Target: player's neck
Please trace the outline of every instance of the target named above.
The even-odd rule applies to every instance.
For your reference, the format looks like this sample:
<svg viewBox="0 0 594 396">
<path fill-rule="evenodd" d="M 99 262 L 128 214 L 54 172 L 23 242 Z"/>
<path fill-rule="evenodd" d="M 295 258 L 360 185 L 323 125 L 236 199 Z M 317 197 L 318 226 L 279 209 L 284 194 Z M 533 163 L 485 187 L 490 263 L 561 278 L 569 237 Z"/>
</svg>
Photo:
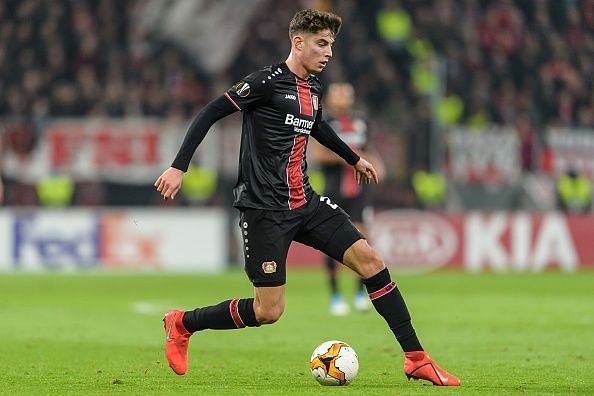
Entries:
<svg viewBox="0 0 594 396">
<path fill-rule="evenodd" d="M 291 52 L 285 62 L 287 66 L 292 73 L 305 80 L 306 80 L 310 77 L 310 73 L 306 70 L 302 63 L 298 61 L 295 57 L 292 52 Z"/>
</svg>

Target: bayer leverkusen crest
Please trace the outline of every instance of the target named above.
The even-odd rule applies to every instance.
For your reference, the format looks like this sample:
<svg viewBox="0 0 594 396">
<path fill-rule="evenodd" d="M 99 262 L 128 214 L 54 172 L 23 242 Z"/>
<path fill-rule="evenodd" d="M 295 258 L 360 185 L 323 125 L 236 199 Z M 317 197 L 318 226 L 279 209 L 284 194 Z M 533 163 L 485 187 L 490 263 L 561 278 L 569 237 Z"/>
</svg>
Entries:
<svg viewBox="0 0 594 396">
<path fill-rule="evenodd" d="M 269 274 L 276 272 L 277 266 L 276 262 L 274 261 L 270 261 L 262 263 L 262 268 L 264 273 Z"/>
</svg>

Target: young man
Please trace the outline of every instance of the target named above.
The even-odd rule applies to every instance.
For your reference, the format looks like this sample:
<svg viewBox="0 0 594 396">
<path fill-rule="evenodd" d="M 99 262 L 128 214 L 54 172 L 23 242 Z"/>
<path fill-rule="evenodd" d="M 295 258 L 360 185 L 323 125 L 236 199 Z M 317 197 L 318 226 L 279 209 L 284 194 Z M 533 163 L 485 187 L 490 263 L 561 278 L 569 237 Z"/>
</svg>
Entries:
<svg viewBox="0 0 594 396">
<path fill-rule="evenodd" d="M 364 212 L 366 205 L 366 192 L 360 184 L 353 178 L 351 169 L 342 158 L 330 150 L 318 144 L 314 144 L 313 149 L 314 158 L 320 166 L 325 180 L 324 195 L 331 199 L 350 215 L 351 220 L 355 226 L 361 233 L 365 234 L 364 217 Z M 371 155 L 368 126 L 366 119 L 352 109 L 355 100 L 354 89 L 350 83 L 330 83 L 325 96 L 324 109 L 325 119 L 339 137 L 357 153 L 367 156 Z M 338 284 L 338 274 L 337 261 L 327 255 L 326 266 L 328 272 L 331 295 L 329 310 L 331 314 L 339 316 L 345 315 L 350 311 L 350 307 L 343 297 Z M 361 278 L 357 278 L 356 292 L 353 305 L 356 310 L 367 311 L 372 307 Z M 374 165 L 380 169 L 378 160 L 374 160 Z"/>
<path fill-rule="evenodd" d="M 354 168 L 356 179 L 359 183 L 378 182 L 376 171 L 370 163 L 353 152 L 322 119 L 319 80 L 313 76 L 322 71 L 332 56 L 332 46 L 342 20 L 334 14 L 310 10 L 296 12 L 290 24 L 291 51 L 286 61 L 251 74 L 204 107 L 192 122 L 172 166 L 157 179 L 155 186 L 164 199 L 174 199 L 180 188 L 183 175 L 195 150 L 213 124 L 218 120 L 236 111 L 243 111 L 242 140 L 238 180 L 234 191 L 236 207 L 240 210 L 240 225 L 244 241 L 245 270 L 254 287 L 254 298 L 233 299 L 191 311 L 171 310 L 164 316 L 166 354 L 170 367 L 179 375 L 186 374 L 188 362 L 188 343 L 192 333 L 207 329 L 233 329 L 275 323 L 283 313 L 285 301 L 285 261 L 290 243 L 295 240 L 320 250 L 351 268 L 362 278 L 375 308 L 383 316 L 405 352 L 404 370 L 407 377 L 427 380 L 437 385 L 459 385 L 459 380 L 441 369 L 423 350 L 413 328 L 405 303 L 382 260 L 353 225 L 344 211 L 326 198 L 320 197 L 311 190 L 306 172 L 305 150 L 310 135 L 339 155 Z"/>
</svg>

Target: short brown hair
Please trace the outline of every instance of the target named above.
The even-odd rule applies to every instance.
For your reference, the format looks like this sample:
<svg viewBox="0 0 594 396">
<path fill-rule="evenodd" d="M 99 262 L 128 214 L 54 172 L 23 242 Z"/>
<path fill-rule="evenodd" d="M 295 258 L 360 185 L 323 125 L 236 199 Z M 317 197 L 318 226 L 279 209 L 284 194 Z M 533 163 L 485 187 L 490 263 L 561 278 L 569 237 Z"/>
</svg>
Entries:
<svg viewBox="0 0 594 396">
<path fill-rule="evenodd" d="M 312 33 L 314 34 L 326 29 L 330 30 L 335 38 L 339 32 L 342 22 L 341 18 L 333 13 L 315 10 L 313 9 L 306 9 L 297 12 L 292 19 L 289 26 L 289 36 L 292 38 L 299 33 Z"/>
</svg>

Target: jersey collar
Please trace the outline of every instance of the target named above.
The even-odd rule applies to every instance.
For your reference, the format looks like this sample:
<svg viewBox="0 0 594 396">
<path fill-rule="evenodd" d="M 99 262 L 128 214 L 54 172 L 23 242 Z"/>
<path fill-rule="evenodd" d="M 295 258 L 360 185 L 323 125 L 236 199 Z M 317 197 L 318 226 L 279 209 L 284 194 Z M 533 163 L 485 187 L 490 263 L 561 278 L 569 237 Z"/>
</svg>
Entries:
<svg viewBox="0 0 594 396">
<path fill-rule="evenodd" d="M 280 68 L 284 71 L 282 72 L 287 72 L 291 74 L 301 81 L 305 81 L 309 82 L 311 80 L 312 76 L 310 73 L 310 76 L 306 79 L 304 79 L 300 77 L 291 71 L 287 65 L 285 61 L 280 64 Z"/>
</svg>

